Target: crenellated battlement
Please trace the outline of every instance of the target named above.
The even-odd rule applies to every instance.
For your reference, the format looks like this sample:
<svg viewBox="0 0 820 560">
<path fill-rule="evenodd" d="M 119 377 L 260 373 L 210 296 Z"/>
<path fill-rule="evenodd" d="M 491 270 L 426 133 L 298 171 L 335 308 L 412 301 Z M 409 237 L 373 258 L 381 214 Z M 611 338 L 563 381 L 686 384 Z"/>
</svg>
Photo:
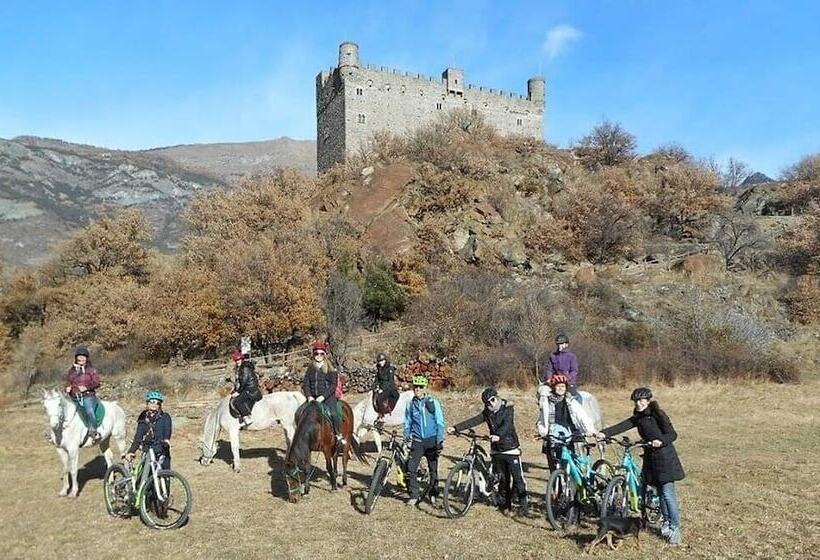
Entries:
<svg viewBox="0 0 820 560">
<path fill-rule="evenodd" d="M 367 144 L 374 133 L 382 130 L 402 134 L 438 117 L 450 110 L 467 108 L 481 113 L 501 134 L 530 136 L 541 138 L 546 93 L 545 80 L 539 77 L 530 78 L 527 83 L 527 95 L 467 83 L 464 71 L 457 68 L 448 68 L 438 77 L 372 64 L 360 63 L 358 45 L 346 41 L 339 46 L 339 65 L 319 73 L 316 78 L 318 167 L 320 172 L 327 170 L 335 163 L 344 161 L 347 154 Z"/>
</svg>

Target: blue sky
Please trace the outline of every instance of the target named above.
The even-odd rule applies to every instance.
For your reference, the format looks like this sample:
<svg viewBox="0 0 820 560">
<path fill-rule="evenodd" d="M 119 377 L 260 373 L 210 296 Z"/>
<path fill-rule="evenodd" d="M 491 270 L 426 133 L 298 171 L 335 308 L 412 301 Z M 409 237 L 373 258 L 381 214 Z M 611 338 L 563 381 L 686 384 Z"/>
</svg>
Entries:
<svg viewBox="0 0 820 560">
<path fill-rule="evenodd" d="M 435 75 L 449 65 L 463 67 L 468 82 L 525 94 L 527 77 L 542 72 L 549 86 L 545 139 L 562 147 L 580 137 L 604 117 L 619 122 L 637 136 L 642 152 L 674 140 L 700 157 L 737 157 L 772 176 L 804 154 L 820 151 L 820 2 L 636 1 L 361 2 L 185 1 L 2 1 L 0 9 L 0 138 L 31 134 L 128 150 L 184 143 L 257 140 L 283 136 L 314 139 L 314 75 L 336 63 L 338 44 L 345 39 L 359 42 L 362 61 Z"/>
</svg>

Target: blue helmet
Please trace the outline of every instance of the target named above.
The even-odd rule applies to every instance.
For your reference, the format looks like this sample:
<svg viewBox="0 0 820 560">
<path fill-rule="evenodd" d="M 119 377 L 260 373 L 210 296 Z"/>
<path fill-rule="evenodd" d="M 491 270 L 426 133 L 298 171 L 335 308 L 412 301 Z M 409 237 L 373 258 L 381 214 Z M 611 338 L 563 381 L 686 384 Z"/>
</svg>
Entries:
<svg viewBox="0 0 820 560">
<path fill-rule="evenodd" d="M 157 390 L 149 390 L 146 394 L 146 401 L 153 400 L 157 400 L 164 403 L 165 397 L 161 391 Z"/>
</svg>

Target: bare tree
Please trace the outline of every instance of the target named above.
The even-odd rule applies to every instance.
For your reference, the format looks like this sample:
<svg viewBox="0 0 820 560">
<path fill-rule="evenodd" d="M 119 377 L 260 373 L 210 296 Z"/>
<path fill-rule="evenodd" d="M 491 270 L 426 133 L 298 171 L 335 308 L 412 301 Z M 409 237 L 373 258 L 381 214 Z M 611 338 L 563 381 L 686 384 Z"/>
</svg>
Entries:
<svg viewBox="0 0 820 560">
<path fill-rule="evenodd" d="M 721 253 L 727 270 L 735 269 L 742 261 L 756 260 L 760 252 L 769 246 L 769 239 L 759 228 L 753 218 L 737 212 L 726 212 L 719 216 L 711 242 Z"/>
<path fill-rule="evenodd" d="M 520 346 L 534 365 L 536 382 L 541 382 L 540 364 L 544 355 L 549 352 L 555 329 L 552 320 L 550 293 L 546 290 L 534 290 L 525 294 L 520 301 L 520 309 L 517 333 L 517 339 Z"/>
<path fill-rule="evenodd" d="M 327 323 L 328 338 L 336 365 L 341 368 L 345 368 L 353 334 L 355 329 L 359 324 L 363 316 L 362 305 L 362 291 L 356 282 L 337 270 L 330 272 L 323 300 Z"/>
<path fill-rule="evenodd" d="M 731 191 L 736 191 L 747 177 L 751 174 L 751 170 L 747 164 L 737 159 L 730 157 L 725 168 L 720 175 L 721 179 L 721 185 L 724 190 Z"/>
<path fill-rule="evenodd" d="M 613 166 L 633 159 L 636 155 L 637 142 L 635 136 L 627 131 L 619 124 L 605 120 L 597 126 L 575 146 L 575 151 L 583 160 L 587 167 L 594 168 L 601 166 Z"/>
</svg>

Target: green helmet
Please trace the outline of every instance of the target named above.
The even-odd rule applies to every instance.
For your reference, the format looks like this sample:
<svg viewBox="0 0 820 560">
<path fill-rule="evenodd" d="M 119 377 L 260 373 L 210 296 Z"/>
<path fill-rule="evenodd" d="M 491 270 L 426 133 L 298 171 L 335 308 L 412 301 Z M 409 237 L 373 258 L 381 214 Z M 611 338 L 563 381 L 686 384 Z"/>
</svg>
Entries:
<svg viewBox="0 0 820 560">
<path fill-rule="evenodd" d="M 159 390 L 149 390 L 146 394 L 146 401 L 153 400 L 157 400 L 164 403 L 165 397 Z"/>
<path fill-rule="evenodd" d="M 417 387 L 425 388 L 428 386 L 429 382 L 427 377 L 423 375 L 418 374 L 413 377 L 412 382 L 412 386 Z"/>
</svg>

